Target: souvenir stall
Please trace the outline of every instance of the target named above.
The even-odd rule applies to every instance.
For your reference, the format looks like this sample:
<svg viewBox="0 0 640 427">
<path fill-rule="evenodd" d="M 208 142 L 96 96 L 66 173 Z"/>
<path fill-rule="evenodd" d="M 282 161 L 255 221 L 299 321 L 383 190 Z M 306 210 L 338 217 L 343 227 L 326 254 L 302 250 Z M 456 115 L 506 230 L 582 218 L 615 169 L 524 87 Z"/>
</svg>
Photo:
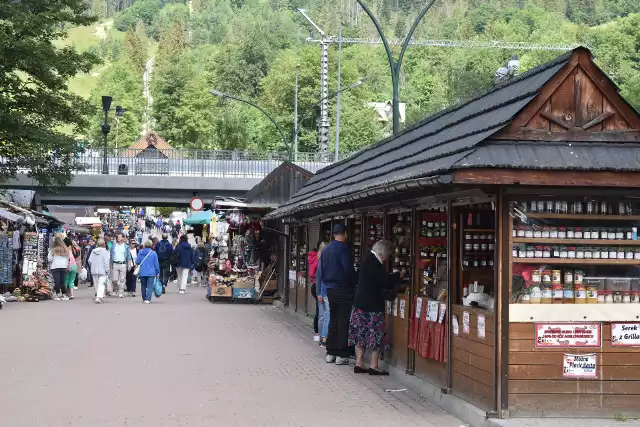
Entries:
<svg viewBox="0 0 640 427">
<path fill-rule="evenodd" d="M 588 50 L 580 47 L 464 103 L 437 114 L 403 132 L 320 171 L 296 196 L 266 217 L 293 225 L 305 220 L 324 221 L 362 213 L 367 247 L 383 237 L 394 242 L 396 250 L 388 268 L 409 270 L 409 282 L 398 285 L 398 297 L 387 306 L 387 326 L 392 348 L 383 358 L 394 369 L 421 378 L 433 393 L 447 393 L 447 401 L 463 400 L 479 408 L 483 416 L 472 423 L 482 424 L 486 417 L 637 417 L 640 392 L 640 314 L 640 255 L 637 230 L 640 225 L 640 165 L 637 154 L 640 149 L 640 116 L 619 94 L 614 84 L 594 63 Z"/>
<path fill-rule="evenodd" d="M 225 221 L 216 221 L 216 236 L 213 242 L 213 254 L 210 259 L 209 268 L 210 290 L 207 297 L 213 302 L 219 299 L 226 299 L 232 301 L 243 301 L 248 302 L 253 300 L 256 294 L 256 287 L 259 287 L 259 260 L 257 243 L 261 229 L 261 225 L 259 221 L 238 210 L 234 209 L 226 214 Z"/>
</svg>

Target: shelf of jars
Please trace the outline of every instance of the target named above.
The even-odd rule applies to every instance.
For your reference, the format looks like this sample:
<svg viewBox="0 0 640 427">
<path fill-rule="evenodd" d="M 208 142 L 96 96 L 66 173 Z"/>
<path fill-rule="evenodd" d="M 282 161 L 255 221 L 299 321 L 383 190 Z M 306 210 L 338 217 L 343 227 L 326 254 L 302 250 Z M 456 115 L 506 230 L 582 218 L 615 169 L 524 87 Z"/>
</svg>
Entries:
<svg viewBox="0 0 640 427">
<path fill-rule="evenodd" d="M 383 216 L 379 215 L 373 216 L 367 216 L 365 219 L 365 235 L 363 240 L 365 239 L 367 250 L 371 250 L 371 249 L 376 242 L 384 239 L 384 220 Z"/>
<path fill-rule="evenodd" d="M 403 283 L 410 283 L 412 279 L 412 236 L 412 220 L 410 212 L 396 214 L 388 217 L 393 225 L 391 229 L 391 239 L 395 246 L 392 267 L 394 272 L 398 271 L 404 274 Z"/>
<path fill-rule="evenodd" d="M 352 251 L 354 267 L 357 271 L 361 262 L 362 250 L 362 220 L 361 216 L 357 216 L 357 217 L 350 219 L 352 226 Z"/>
</svg>

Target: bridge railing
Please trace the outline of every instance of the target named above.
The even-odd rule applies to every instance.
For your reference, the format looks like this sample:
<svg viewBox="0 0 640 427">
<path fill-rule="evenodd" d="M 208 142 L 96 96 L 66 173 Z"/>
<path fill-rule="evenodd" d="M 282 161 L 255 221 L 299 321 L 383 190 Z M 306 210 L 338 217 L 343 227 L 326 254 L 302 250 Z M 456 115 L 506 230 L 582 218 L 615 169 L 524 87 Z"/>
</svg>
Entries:
<svg viewBox="0 0 640 427">
<path fill-rule="evenodd" d="M 284 161 L 288 159 L 288 154 L 280 152 L 263 152 L 220 150 L 187 150 L 177 149 L 161 150 L 153 148 L 142 150 L 123 148 L 109 148 L 107 152 L 107 166 L 109 174 L 132 175 L 183 176 L 258 178 L 264 177 Z M 104 150 L 87 150 L 78 155 L 78 160 L 83 166 L 83 170 L 78 174 L 102 174 L 104 167 Z M 317 153 L 297 153 L 294 163 L 314 173 L 333 162 L 333 155 Z"/>
</svg>

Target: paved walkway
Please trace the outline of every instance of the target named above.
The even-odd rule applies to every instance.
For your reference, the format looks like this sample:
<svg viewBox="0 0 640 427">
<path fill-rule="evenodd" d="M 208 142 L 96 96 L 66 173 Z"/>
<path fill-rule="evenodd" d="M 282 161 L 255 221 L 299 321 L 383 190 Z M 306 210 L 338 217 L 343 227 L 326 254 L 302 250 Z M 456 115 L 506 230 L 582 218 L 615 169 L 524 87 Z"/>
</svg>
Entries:
<svg viewBox="0 0 640 427">
<path fill-rule="evenodd" d="M 10 303 L 0 313 L 0 425 L 17 427 L 104 426 L 162 427 L 167 426 L 346 426 L 458 427 L 464 424 L 429 402 L 409 392 L 386 392 L 385 389 L 403 388 L 388 379 L 354 375 L 351 368 L 325 364 L 321 350 L 312 343 L 308 330 L 273 306 L 211 304 L 205 299 L 203 288 L 190 288 L 185 296 L 169 293 L 150 305 L 142 305 L 140 298 L 110 299 L 103 305 L 92 304 L 92 290 L 80 289 L 74 301 L 53 301 L 37 303 Z"/>
</svg>

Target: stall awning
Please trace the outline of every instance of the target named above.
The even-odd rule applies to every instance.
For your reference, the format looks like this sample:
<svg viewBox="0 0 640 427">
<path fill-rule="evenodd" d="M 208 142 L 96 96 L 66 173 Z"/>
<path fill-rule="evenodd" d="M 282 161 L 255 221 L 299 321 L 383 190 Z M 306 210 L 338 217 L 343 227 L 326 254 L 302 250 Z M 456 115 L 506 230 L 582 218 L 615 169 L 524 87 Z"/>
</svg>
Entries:
<svg viewBox="0 0 640 427">
<path fill-rule="evenodd" d="M 210 210 L 205 210 L 207 211 L 196 212 L 187 218 L 183 220 L 184 224 L 193 225 L 203 225 L 210 224 L 212 220 L 214 213 Z"/>
<path fill-rule="evenodd" d="M 18 220 L 24 218 L 21 216 L 3 209 L 0 209 L 0 217 L 1 217 L 13 222 L 18 221 Z"/>
<path fill-rule="evenodd" d="M 97 217 L 76 217 L 75 220 L 76 225 L 93 226 L 100 226 L 102 225 L 102 221 Z"/>
</svg>

